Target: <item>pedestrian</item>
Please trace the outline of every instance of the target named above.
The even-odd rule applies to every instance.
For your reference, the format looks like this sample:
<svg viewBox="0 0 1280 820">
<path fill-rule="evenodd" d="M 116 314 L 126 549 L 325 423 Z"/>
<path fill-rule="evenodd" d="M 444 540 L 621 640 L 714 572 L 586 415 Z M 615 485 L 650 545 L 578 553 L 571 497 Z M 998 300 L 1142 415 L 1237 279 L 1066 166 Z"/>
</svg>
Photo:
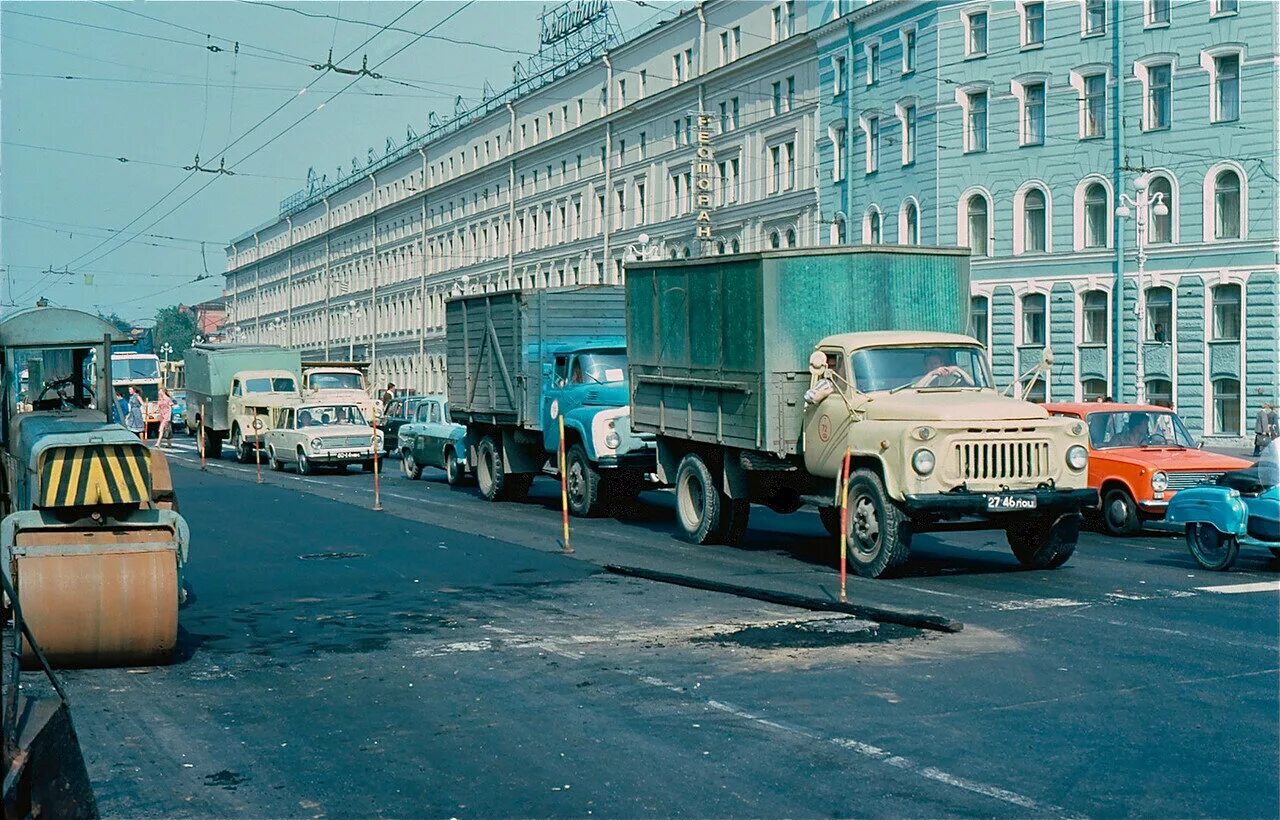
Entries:
<svg viewBox="0 0 1280 820">
<path fill-rule="evenodd" d="M 159 418 L 156 445 L 162 447 L 166 447 L 168 443 L 172 443 L 172 423 L 174 403 L 172 397 L 165 388 L 160 388 L 157 404 Z"/>
<path fill-rule="evenodd" d="M 395 386 L 392 382 L 388 382 L 386 389 L 382 393 L 381 399 L 384 410 L 395 399 Z"/>
<path fill-rule="evenodd" d="M 146 425 L 144 415 L 142 398 L 136 387 L 130 386 L 125 419 L 125 426 L 139 438 L 143 438 Z"/>
<path fill-rule="evenodd" d="M 1271 442 L 1280 436 L 1280 419 L 1274 406 L 1269 402 L 1264 402 L 1256 417 L 1255 424 L 1255 438 L 1253 456 L 1258 457 Z"/>
<path fill-rule="evenodd" d="M 1167 333 L 1162 323 L 1155 323 L 1153 331 L 1154 341 L 1158 343 L 1167 343 L 1168 341 Z"/>
<path fill-rule="evenodd" d="M 124 426 L 127 415 L 128 409 L 128 403 L 117 389 L 114 394 L 114 401 L 112 409 L 112 417 L 115 422 Z"/>
</svg>

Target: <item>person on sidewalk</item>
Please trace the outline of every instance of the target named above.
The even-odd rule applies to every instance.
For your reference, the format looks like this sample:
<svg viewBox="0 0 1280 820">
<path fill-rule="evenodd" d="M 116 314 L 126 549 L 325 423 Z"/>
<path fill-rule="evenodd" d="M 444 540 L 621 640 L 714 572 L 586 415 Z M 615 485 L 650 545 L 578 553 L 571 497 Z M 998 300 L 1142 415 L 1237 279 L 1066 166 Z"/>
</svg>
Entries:
<svg viewBox="0 0 1280 820">
<path fill-rule="evenodd" d="M 144 407 L 141 395 L 136 388 L 131 386 L 129 390 L 129 394 L 125 419 L 125 426 L 132 432 L 140 438 L 144 438 L 145 428 Z"/>
<path fill-rule="evenodd" d="M 1280 419 L 1274 406 L 1268 402 L 1264 402 L 1256 417 L 1255 424 L 1255 437 L 1253 453 L 1253 457 L 1259 457 L 1263 450 L 1274 440 L 1280 437 Z"/>
</svg>

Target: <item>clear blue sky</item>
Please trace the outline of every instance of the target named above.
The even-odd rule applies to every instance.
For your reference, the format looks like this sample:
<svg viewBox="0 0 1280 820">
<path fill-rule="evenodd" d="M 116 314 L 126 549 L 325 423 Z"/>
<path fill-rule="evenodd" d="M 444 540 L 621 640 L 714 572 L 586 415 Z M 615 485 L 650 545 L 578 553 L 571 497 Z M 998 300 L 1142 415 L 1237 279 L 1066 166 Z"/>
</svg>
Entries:
<svg viewBox="0 0 1280 820">
<path fill-rule="evenodd" d="M 227 241 L 276 215 L 280 200 L 302 187 L 308 166 L 330 175 L 373 146 L 381 156 L 388 135 L 403 143 L 407 124 L 422 134 L 430 111 L 450 113 L 457 95 L 476 102 L 486 79 L 499 91 L 511 85 L 511 65 L 537 50 L 539 2 L 403 2 L 280 3 L 283 8 L 240 2 L 69 3 L 5 2 L 0 11 L 0 263 L 8 272 L 2 300 L 28 306 L 42 295 L 59 304 L 147 322 L 161 306 L 202 301 L 220 294 Z M 454 12 L 433 34 L 468 43 L 423 37 L 376 70 L 387 79 L 364 79 L 319 110 L 314 109 L 353 78 L 310 68 L 327 62 L 331 43 L 334 62 L 355 69 L 366 52 L 372 67 Z M 614 12 L 629 37 L 688 5 L 662 0 L 650 3 L 616 2 Z M 233 176 L 184 171 L 198 152 L 202 166 L 217 167 L 226 145 L 249 132 L 224 154 Z M 339 59 L 407 10 L 394 29 L 383 32 L 345 61 Z M 314 15 L 333 15 L 357 22 L 305 16 L 288 8 Z M 137 218 L 170 191 L 171 195 L 146 215 Z M 43 273 L 68 266 L 70 275 Z M 210 279 L 193 282 L 207 267 Z"/>
</svg>

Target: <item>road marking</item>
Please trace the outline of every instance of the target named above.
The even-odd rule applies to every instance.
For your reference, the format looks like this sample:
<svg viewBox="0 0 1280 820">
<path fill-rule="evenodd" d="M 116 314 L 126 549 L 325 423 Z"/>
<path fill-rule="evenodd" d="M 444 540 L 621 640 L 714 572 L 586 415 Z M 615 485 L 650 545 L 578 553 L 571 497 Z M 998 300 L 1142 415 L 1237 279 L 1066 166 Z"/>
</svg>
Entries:
<svg viewBox="0 0 1280 820">
<path fill-rule="evenodd" d="M 1271 581 L 1199 587 L 1199 591 L 1227 594 L 1234 594 L 1260 592 L 1280 591 L 1280 580 Z"/>
</svg>

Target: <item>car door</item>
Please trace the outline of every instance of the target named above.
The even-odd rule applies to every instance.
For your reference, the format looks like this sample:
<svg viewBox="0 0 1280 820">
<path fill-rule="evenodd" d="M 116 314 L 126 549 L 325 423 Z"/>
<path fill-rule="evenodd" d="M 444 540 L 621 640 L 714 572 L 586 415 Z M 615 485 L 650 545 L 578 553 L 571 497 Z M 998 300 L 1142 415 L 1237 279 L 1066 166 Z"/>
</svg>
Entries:
<svg viewBox="0 0 1280 820">
<path fill-rule="evenodd" d="M 423 448 L 429 451 L 426 457 L 428 462 L 433 466 L 444 468 L 443 447 L 446 436 L 443 421 L 443 408 L 441 400 L 430 400 L 425 402 L 420 412 L 423 430 Z"/>
<path fill-rule="evenodd" d="M 277 416 L 275 423 L 264 433 L 263 442 L 269 453 L 274 451 L 279 459 L 285 459 L 291 450 L 287 440 L 287 432 L 293 428 L 294 408 L 285 408 L 275 412 Z"/>
<path fill-rule="evenodd" d="M 415 460 L 418 464 L 426 466 L 436 466 L 431 456 L 430 438 L 427 423 L 429 401 L 420 401 L 415 403 L 413 410 L 413 419 L 400 429 L 402 440 L 412 440 L 412 452 Z"/>
</svg>

